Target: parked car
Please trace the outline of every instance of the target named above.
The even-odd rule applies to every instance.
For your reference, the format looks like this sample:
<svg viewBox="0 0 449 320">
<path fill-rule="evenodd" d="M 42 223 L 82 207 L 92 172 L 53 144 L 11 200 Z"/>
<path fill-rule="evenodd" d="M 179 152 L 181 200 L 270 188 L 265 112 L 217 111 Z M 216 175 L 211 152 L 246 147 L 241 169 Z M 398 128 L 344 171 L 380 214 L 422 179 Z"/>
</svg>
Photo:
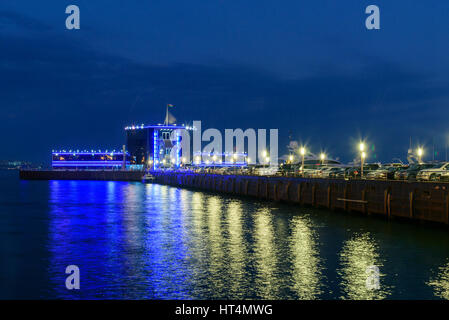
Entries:
<svg viewBox="0 0 449 320">
<path fill-rule="evenodd" d="M 361 167 L 351 167 L 353 168 L 349 168 L 346 172 L 345 177 L 349 179 L 360 178 L 361 178 Z M 365 178 L 371 171 L 373 171 L 378 169 L 382 166 L 379 164 L 376 163 L 372 164 L 367 164 L 363 166 L 363 172 Z"/>
<path fill-rule="evenodd" d="M 329 173 L 329 178 L 345 179 L 345 170 L 347 169 L 338 167 L 336 168 L 332 168 L 332 169 Z"/>
<path fill-rule="evenodd" d="M 343 171 L 345 170 L 343 168 L 335 167 L 326 167 L 320 170 L 319 177 L 322 178 L 332 178 L 336 172 Z"/>
<path fill-rule="evenodd" d="M 401 180 L 403 179 L 402 176 L 404 172 L 410 168 L 410 165 L 404 165 L 404 166 L 398 169 L 394 174 L 394 179 L 397 180 Z"/>
<path fill-rule="evenodd" d="M 388 166 L 384 167 L 380 167 L 379 169 L 375 170 L 372 171 L 367 174 L 367 179 L 381 180 L 385 180 L 394 179 L 394 174 L 401 169 L 401 167 L 395 166 Z"/>
<path fill-rule="evenodd" d="M 332 167 L 325 167 L 318 169 L 318 172 L 316 173 L 316 177 L 321 178 L 328 178 L 329 176 L 330 170 L 331 172 Z"/>
<path fill-rule="evenodd" d="M 311 178 L 316 177 L 318 170 L 319 169 L 313 168 L 305 168 L 302 173 L 302 176 L 306 178 Z M 301 174 L 301 171 L 300 172 Z"/>
<path fill-rule="evenodd" d="M 407 169 L 398 171 L 395 175 L 395 179 L 412 181 L 416 180 L 417 175 L 419 171 L 427 169 L 433 168 L 437 165 L 429 163 L 424 163 L 426 164 L 414 164 L 410 165 Z"/>
<path fill-rule="evenodd" d="M 449 162 L 445 162 L 436 165 L 432 168 L 421 170 L 417 173 L 416 178 L 419 181 L 431 181 L 446 180 L 449 176 Z"/>
</svg>

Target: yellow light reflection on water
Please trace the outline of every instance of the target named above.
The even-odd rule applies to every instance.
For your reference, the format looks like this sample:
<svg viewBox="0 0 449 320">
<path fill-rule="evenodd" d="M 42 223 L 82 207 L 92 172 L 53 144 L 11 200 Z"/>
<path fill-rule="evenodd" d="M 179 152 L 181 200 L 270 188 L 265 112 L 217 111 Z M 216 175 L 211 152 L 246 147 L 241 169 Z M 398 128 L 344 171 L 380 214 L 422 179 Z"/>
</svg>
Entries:
<svg viewBox="0 0 449 320">
<path fill-rule="evenodd" d="M 340 253 L 340 262 L 342 267 L 337 271 L 341 278 L 341 283 L 343 294 L 342 299 L 359 300 L 373 300 L 384 299 L 391 294 L 391 289 L 382 282 L 382 278 L 385 276 L 382 272 L 383 262 L 378 252 L 378 247 L 376 241 L 367 233 L 353 235 L 352 239 L 345 242 Z M 367 271 L 370 266 L 376 266 L 380 269 L 379 276 L 379 289 L 370 288 L 367 284 L 367 279 L 370 275 Z"/>
<path fill-rule="evenodd" d="M 206 209 L 207 207 L 207 223 L 209 234 L 209 248 L 210 252 L 209 261 L 209 271 L 211 275 L 210 282 L 213 288 L 214 294 L 221 298 L 226 289 L 227 278 L 223 274 L 226 270 L 224 260 L 224 242 L 221 217 L 222 211 L 223 200 L 216 196 L 210 196 L 207 200 Z"/>
<path fill-rule="evenodd" d="M 436 275 L 428 282 L 427 281 L 427 285 L 431 286 L 434 290 L 434 295 L 440 298 L 444 299 L 449 300 L 449 262 L 444 265 L 438 268 L 438 271 Z"/>
<path fill-rule="evenodd" d="M 246 284 L 247 280 L 244 275 L 245 269 L 246 244 L 243 237 L 242 220 L 242 209 L 240 201 L 232 201 L 228 206 L 226 220 L 229 237 L 228 243 L 229 263 L 229 286 L 231 290 L 233 299 L 237 299 L 244 298 L 240 288 L 247 288 Z"/>
<path fill-rule="evenodd" d="M 273 299 L 278 296 L 279 286 L 276 269 L 277 261 L 277 257 L 275 249 L 273 224 L 271 212 L 266 208 L 258 210 L 256 214 L 254 228 L 255 226 L 255 248 L 256 276 L 256 281 L 258 290 L 257 294 L 263 299 Z"/>
<path fill-rule="evenodd" d="M 290 240 L 290 247 L 292 258 L 292 288 L 297 294 L 299 299 L 305 299 L 309 300 L 313 299 L 317 299 L 322 292 L 321 288 L 322 272 L 322 267 L 320 259 L 315 236 L 306 219 L 300 216 L 294 216 L 291 222 L 292 234 Z"/>
</svg>

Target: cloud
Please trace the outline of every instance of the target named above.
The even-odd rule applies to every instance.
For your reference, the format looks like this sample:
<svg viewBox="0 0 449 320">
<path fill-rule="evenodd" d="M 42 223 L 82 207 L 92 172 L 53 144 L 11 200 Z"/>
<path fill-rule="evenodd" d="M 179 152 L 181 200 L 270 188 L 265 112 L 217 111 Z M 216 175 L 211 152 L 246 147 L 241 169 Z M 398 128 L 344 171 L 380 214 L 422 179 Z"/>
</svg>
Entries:
<svg viewBox="0 0 449 320">
<path fill-rule="evenodd" d="M 11 150 L 18 145 L 30 145 L 29 136 L 37 141 L 31 147 L 41 156 L 53 148 L 83 147 L 118 148 L 123 142 L 123 126 L 135 123 L 156 123 L 162 121 L 165 103 L 176 104 L 175 113 L 178 119 L 203 120 L 207 127 L 227 128 L 244 127 L 267 128 L 280 128 L 281 146 L 287 144 L 286 137 L 290 129 L 297 138 L 310 139 L 317 145 L 332 145 L 340 157 L 347 149 L 347 137 L 356 132 L 371 133 L 384 148 L 385 157 L 391 158 L 400 143 L 389 143 L 392 135 L 400 136 L 414 134 L 409 121 L 415 121 L 417 113 L 424 121 L 419 125 L 430 130 L 442 130 L 445 126 L 444 116 L 449 116 L 446 106 L 449 94 L 447 81 L 432 74 L 422 74 L 385 61 L 367 58 L 357 72 L 322 71 L 315 76 L 296 79 L 284 79 L 274 74 L 246 66 L 230 64 L 212 65 L 189 64 L 153 65 L 138 63 L 123 58 L 101 53 L 83 43 L 66 36 L 15 37 L 0 35 L 0 42 L 6 44 L 0 55 L 0 90 L 1 102 L 0 115 L 8 119 L 0 133 L 14 137 L 6 142 Z"/>
</svg>

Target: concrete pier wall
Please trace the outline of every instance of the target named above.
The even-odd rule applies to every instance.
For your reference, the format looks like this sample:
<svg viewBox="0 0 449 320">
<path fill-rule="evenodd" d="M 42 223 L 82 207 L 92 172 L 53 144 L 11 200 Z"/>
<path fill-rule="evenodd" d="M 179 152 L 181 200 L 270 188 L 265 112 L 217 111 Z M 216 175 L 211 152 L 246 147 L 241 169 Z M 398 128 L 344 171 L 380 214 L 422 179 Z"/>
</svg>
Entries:
<svg viewBox="0 0 449 320">
<path fill-rule="evenodd" d="M 397 217 L 448 224 L 449 218 L 449 184 L 399 181 L 342 180 L 277 177 L 243 176 L 206 174 L 153 172 L 158 183 L 182 187 L 197 188 L 209 191 L 219 192 L 275 201 L 282 201 L 318 207 L 324 207 L 333 210 L 356 211 L 367 215 L 374 214 L 389 217 Z"/>
</svg>

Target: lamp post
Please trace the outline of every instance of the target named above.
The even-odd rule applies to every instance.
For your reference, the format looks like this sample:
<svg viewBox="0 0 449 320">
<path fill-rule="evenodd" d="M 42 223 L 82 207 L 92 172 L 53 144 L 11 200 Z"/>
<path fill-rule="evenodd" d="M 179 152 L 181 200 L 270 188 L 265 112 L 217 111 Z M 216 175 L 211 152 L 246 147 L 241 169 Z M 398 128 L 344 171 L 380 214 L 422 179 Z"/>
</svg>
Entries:
<svg viewBox="0 0 449 320">
<path fill-rule="evenodd" d="M 366 155 L 364 151 L 365 150 L 365 146 L 363 142 L 362 141 L 359 145 L 359 149 L 361 153 L 360 155 L 361 157 L 361 179 L 363 176 L 363 172 L 364 160 L 366 156 Z"/>
<path fill-rule="evenodd" d="M 187 158 L 183 157 L 181 159 L 181 165 L 184 167 L 186 164 L 186 159 Z"/>
<path fill-rule="evenodd" d="M 304 167 L 305 155 L 306 151 L 304 147 L 301 147 L 300 152 L 302 157 L 302 161 L 301 172 L 303 175 L 304 171 Z"/>
<path fill-rule="evenodd" d="M 268 162 L 266 160 L 268 156 L 268 154 L 266 150 L 265 149 L 262 153 L 262 159 L 266 161 L 264 162 Z M 264 164 L 267 165 L 267 163 Z"/>
<path fill-rule="evenodd" d="M 418 163 L 421 164 L 422 162 L 423 149 L 422 148 L 418 148 Z"/>
<path fill-rule="evenodd" d="M 321 153 L 320 156 L 321 161 L 321 165 L 325 164 L 324 163 L 324 162 L 326 155 L 323 153 Z"/>
<path fill-rule="evenodd" d="M 212 155 L 214 156 L 212 157 L 214 166 L 213 167 L 215 171 L 215 164 L 217 160 L 217 156 L 216 155 Z"/>
<path fill-rule="evenodd" d="M 289 163 L 291 164 L 293 161 L 293 155 L 289 155 Z"/>
</svg>

